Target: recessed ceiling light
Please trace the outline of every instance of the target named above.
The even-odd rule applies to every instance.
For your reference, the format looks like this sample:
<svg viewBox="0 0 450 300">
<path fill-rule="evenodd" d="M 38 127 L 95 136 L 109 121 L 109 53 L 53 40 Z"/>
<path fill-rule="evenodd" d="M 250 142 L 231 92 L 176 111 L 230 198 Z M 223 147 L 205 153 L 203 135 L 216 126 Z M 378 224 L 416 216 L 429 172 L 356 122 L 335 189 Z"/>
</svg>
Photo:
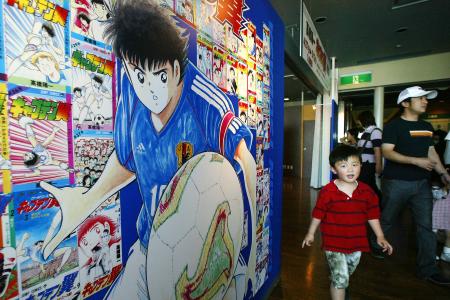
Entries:
<svg viewBox="0 0 450 300">
<path fill-rule="evenodd" d="M 394 31 L 398 33 L 404 32 L 408 30 L 408 27 L 399 27 L 399 28 Z"/>
<path fill-rule="evenodd" d="M 401 48 L 404 47 L 400 44 L 396 44 L 395 48 L 396 47 L 397 48 Z"/>
<path fill-rule="evenodd" d="M 322 16 L 318 17 L 314 20 L 314 21 L 319 24 L 326 22 L 327 18 L 328 17 Z"/>
<path fill-rule="evenodd" d="M 288 97 L 286 97 L 285 96 L 284 101 L 289 101 L 291 99 Z"/>
</svg>

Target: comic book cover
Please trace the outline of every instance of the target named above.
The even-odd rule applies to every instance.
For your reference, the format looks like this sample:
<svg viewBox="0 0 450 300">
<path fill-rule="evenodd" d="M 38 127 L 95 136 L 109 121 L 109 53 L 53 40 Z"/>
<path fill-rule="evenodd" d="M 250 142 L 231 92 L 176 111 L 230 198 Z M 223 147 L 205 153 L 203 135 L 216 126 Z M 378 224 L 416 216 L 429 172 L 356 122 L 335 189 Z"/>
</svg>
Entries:
<svg viewBox="0 0 450 300">
<path fill-rule="evenodd" d="M 247 25 L 247 31 L 246 44 L 248 56 L 248 59 L 251 60 L 256 61 L 256 28 L 254 24 L 250 22 Z"/>
<path fill-rule="evenodd" d="M 264 71 L 263 82 L 266 86 L 270 86 L 270 72 L 271 74 L 270 65 L 270 61 L 265 61 L 263 71 Z"/>
<path fill-rule="evenodd" d="M 258 70 L 257 69 L 256 90 L 256 95 L 257 105 L 258 107 L 262 107 L 263 105 L 263 73 Z"/>
<path fill-rule="evenodd" d="M 115 110 L 115 80 L 115 59 L 111 51 L 72 38 L 72 55 L 71 60 L 73 81 L 72 86 L 73 99 L 72 106 L 73 126 L 78 129 L 84 130 L 88 129 L 97 130 L 113 130 L 113 113 Z"/>
<path fill-rule="evenodd" d="M 72 37 L 100 47 L 111 49 L 104 37 L 106 22 L 110 16 L 110 1 L 80 0 L 70 0 L 71 12 L 71 24 Z"/>
<path fill-rule="evenodd" d="M 259 36 L 256 36 L 256 59 L 257 69 L 261 71 L 263 70 L 264 60 L 263 42 Z"/>
<path fill-rule="evenodd" d="M 198 35 L 197 38 L 197 66 L 200 71 L 204 74 L 205 74 L 207 78 L 212 79 L 212 69 L 213 59 L 212 46 L 212 42 L 208 40 L 205 36 Z"/>
<path fill-rule="evenodd" d="M 9 125 L 12 171 L 12 181 L 15 191 L 21 191 L 35 187 L 39 181 L 50 181 L 58 186 L 66 186 L 73 181 L 73 163 L 69 156 L 72 132 L 70 118 L 70 95 L 60 92 L 29 88 L 8 84 L 9 94 L 8 100 L 9 118 Z"/>
<path fill-rule="evenodd" d="M 267 279 L 269 274 L 269 257 L 270 259 L 269 252 L 269 228 L 265 228 L 262 233 L 260 237 L 257 241 L 256 267 L 256 288 L 259 290 Z"/>
<path fill-rule="evenodd" d="M 37 1 L 27 1 L 11 0 L 3 4 L 5 51 L 5 70 L 9 82 L 21 85 L 65 92 L 69 92 L 70 78 L 70 70 L 69 57 L 70 53 L 69 36 L 69 0 L 49 1 L 45 0 Z"/>
<path fill-rule="evenodd" d="M 4 13 L 3 6 L 5 5 L 4 1 L 0 1 L 0 52 L 0 80 L 5 81 L 7 80 L 5 62 L 5 57 L 4 38 Z"/>
<path fill-rule="evenodd" d="M 244 61 L 247 61 L 248 57 L 247 45 L 246 43 L 247 37 L 247 33 L 248 29 L 246 28 L 240 32 L 240 36 L 237 40 L 237 45 L 238 49 L 237 50 L 237 54 L 240 59 Z"/>
<path fill-rule="evenodd" d="M 263 137 L 256 136 L 256 165 L 257 169 L 263 169 L 264 167 L 264 152 Z"/>
<path fill-rule="evenodd" d="M 256 107 L 257 111 L 257 125 L 256 136 L 259 137 L 263 137 L 264 135 L 264 123 L 262 110 L 263 109 L 259 106 Z"/>
<path fill-rule="evenodd" d="M 256 81 L 257 77 L 256 72 L 256 65 L 254 61 L 250 60 L 248 60 L 247 63 L 247 71 L 248 69 L 247 78 L 248 94 L 250 95 L 254 95 L 256 98 Z"/>
<path fill-rule="evenodd" d="M 248 94 L 248 114 L 247 125 L 251 128 L 256 128 L 257 124 L 257 112 L 256 99 L 255 95 Z"/>
<path fill-rule="evenodd" d="M 160 5 L 160 6 L 171 10 L 172 12 L 174 9 L 174 0 L 156 0 Z"/>
<path fill-rule="evenodd" d="M 266 114 L 270 114 L 270 87 L 265 85 L 264 85 L 263 89 L 262 102 L 263 102 L 262 104 L 263 112 Z"/>
<path fill-rule="evenodd" d="M 248 90 L 247 81 L 248 72 L 247 65 L 244 61 L 239 61 L 238 63 L 237 78 L 238 76 L 237 83 L 237 95 L 240 100 L 247 100 L 247 94 Z"/>
<path fill-rule="evenodd" d="M 227 23 L 225 23 L 225 32 L 226 32 L 225 36 L 225 40 L 226 48 L 232 53 L 237 53 L 238 51 L 238 39 L 234 33 L 231 25 Z"/>
<path fill-rule="evenodd" d="M 213 38 L 213 27 L 215 22 L 214 15 L 216 12 L 216 5 L 209 2 L 211 1 L 203 0 L 196 0 L 196 26 L 202 33 L 207 35 L 211 38 Z"/>
<path fill-rule="evenodd" d="M 17 299 L 19 294 L 18 281 L 17 260 L 15 243 L 13 213 L 13 206 L 8 204 L 11 199 L 11 194 L 6 195 L 2 195 L 1 200 L 2 204 L 0 208 L 0 300 Z"/>
<path fill-rule="evenodd" d="M 122 268 L 121 234 L 120 223 L 120 200 L 117 193 L 103 203 L 100 207 L 79 226 L 77 234 L 78 236 L 78 251 L 79 255 L 81 296 L 85 298 L 112 284 L 119 274 Z"/>
<path fill-rule="evenodd" d="M 227 85 L 226 77 L 227 73 L 226 68 L 226 54 L 225 50 L 217 46 L 214 46 L 213 51 L 213 82 L 222 89 L 226 91 Z"/>
<path fill-rule="evenodd" d="M 270 126 L 271 128 L 270 121 L 270 115 L 266 114 L 264 114 L 263 117 L 264 135 L 264 149 L 266 150 L 270 148 Z"/>
<path fill-rule="evenodd" d="M 196 24 L 194 19 L 195 15 L 194 8 L 194 0 L 175 0 L 175 10 L 176 14 L 186 21 L 187 21 L 192 24 Z"/>
<path fill-rule="evenodd" d="M 239 101 L 238 103 L 239 113 L 239 117 L 244 124 L 247 124 L 248 114 L 248 105 L 247 101 Z"/>
<path fill-rule="evenodd" d="M 16 246 L 20 283 L 21 297 L 28 299 L 41 299 L 42 295 L 51 295 L 55 298 L 62 299 L 72 298 L 78 290 L 78 256 L 76 231 L 67 238 L 45 259 L 43 252 L 43 244 L 54 236 L 61 220 L 59 205 L 55 198 L 46 191 L 39 189 L 13 193 Z"/>
<path fill-rule="evenodd" d="M 213 23 L 213 41 L 221 47 L 225 47 L 226 45 L 225 39 L 226 33 L 226 27 L 225 25 L 220 23 L 215 20 L 211 23 Z"/>
<path fill-rule="evenodd" d="M 6 83 L 0 82 L 0 147 L 0 194 L 6 194 L 11 192 L 11 167 L 12 167 L 10 159 L 9 146 L 8 122 L 7 101 L 7 87 Z M 0 202 L 5 202 L 2 198 Z M 0 208 L 5 206 L 0 204 Z"/>
<path fill-rule="evenodd" d="M 263 45 L 264 57 L 269 60 L 270 60 L 271 56 L 271 35 L 269 27 L 265 24 L 263 24 Z"/>
<path fill-rule="evenodd" d="M 90 188 L 98 179 L 101 175 L 105 167 L 109 157 L 114 149 L 113 132 L 103 131 L 91 131 L 85 132 L 78 130 L 74 130 L 74 155 L 76 175 L 76 185 Z"/>
<path fill-rule="evenodd" d="M 237 74 L 238 70 L 238 62 L 236 58 L 232 55 L 228 53 L 227 60 L 227 92 L 235 95 L 237 94 L 238 82 L 238 78 Z"/>
</svg>

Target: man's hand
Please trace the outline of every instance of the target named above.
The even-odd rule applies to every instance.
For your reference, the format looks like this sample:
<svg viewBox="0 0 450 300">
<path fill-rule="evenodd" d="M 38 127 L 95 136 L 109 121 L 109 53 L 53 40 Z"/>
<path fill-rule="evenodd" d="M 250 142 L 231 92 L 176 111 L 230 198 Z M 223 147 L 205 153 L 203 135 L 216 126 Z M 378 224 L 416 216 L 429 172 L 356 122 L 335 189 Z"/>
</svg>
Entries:
<svg viewBox="0 0 450 300">
<path fill-rule="evenodd" d="M 311 246 L 314 241 L 314 235 L 310 233 L 307 233 L 302 243 L 302 248 L 306 247 L 305 246 L 305 245 L 307 246 Z"/>
<path fill-rule="evenodd" d="M 65 188 L 61 189 L 49 184 L 41 181 L 40 186 L 45 190 L 52 194 L 58 202 L 60 206 L 60 212 L 57 213 L 54 218 L 60 220 L 61 225 L 59 230 L 55 235 L 46 237 L 44 241 L 43 250 L 43 255 L 45 259 L 51 254 L 64 239 L 68 236 L 89 216 L 92 211 L 86 203 L 84 193 L 87 189 L 82 187 L 70 188 Z"/>
<path fill-rule="evenodd" d="M 414 163 L 415 165 L 428 171 L 432 171 L 434 168 L 436 164 L 436 163 L 428 158 L 414 158 Z"/>
<path fill-rule="evenodd" d="M 441 180 L 444 185 L 448 186 L 450 183 L 450 175 L 446 172 L 441 175 Z"/>
<path fill-rule="evenodd" d="M 383 250 L 381 251 L 386 252 L 387 252 L 388 255 L 391 255 L 393 251 L 393 248 L 386 239 L 385 239 L 383 235 L 382 237 L 377 237 L 377 243 Z"/>
</svg>

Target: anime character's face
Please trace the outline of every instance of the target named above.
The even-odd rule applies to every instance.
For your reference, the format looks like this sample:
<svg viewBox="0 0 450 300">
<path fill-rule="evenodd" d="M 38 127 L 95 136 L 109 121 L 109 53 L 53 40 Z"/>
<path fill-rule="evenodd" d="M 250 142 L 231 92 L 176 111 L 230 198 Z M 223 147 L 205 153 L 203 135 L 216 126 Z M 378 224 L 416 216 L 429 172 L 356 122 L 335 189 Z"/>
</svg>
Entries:
<svg viewBox="0 0 450 300">
<path fill-rule="evenodd" d="M 125 65 L 128 76 L 139 99 L 151 112 L 157 115 L 161 113 L 167 106 L 172 99 L 176 97 L 178 84 L 180 79 L 180 63 L 176 60 L 174 61 L 173 66 L 168 62 L 157 66 L 153 66 L 150 70 L 147 65 L 144 67 L 138 64 L 125 60 Z"/>
<path fill-rule="evenodd" d="M 110 228 L 110 226 L 108 222 L 103 223 L 103 224 L 100 222 L 96 222 L 84 235 L 81 240 L 79 244 L 81 248 L 84 252 L 88 256 L 93 253 L 93 249 L 98 246 L 102 246 L 102 235 L 105 230 L 109 232 Z"/>
<path fill-rule="evenodd" d="M 76 90 L 74 93 L 75 97 L 79 98 L 83 95 L 81 95 L 81 91 L 80 90 Z"/>
<path fill-rule="evenodd" d="M 36 66 L 42 74 L 47 75 L 47 76 L 52 75 L 59 74 L 59 72 L 54 61 L 49 57 L 40 57 L 36 62 Z"/>
<path fill-rule="evenodd" d="M 95 3 L 93 3 L 93 6 L 92 6 L 94 14 L 98 16 L 98 18 L 103 20 L 107 18 L 107 17 L 108 12 L 106 6 L 101 4 Z"/>
<path fill-rule="evenodd" d="M 92 80 L 92 85 L 95 90 L 99 91 L 102 84 L 99 82 L 95 80 Z"/>
<path fill-rule="evenodd" d="M 34 154 L 31 152 L 26 152 L 26 154 L 25 152 L 23 156 L 24 160 L 24 161 L 28 161 L 33 159 L 34 158 Z"/>
<path fill-rule="evenodd" d="M 41 241 L 39 242 L 37 242 L 34 246 L 35 249 L 42 249 L 43 246 L 43 242 Z"/>
</svg>

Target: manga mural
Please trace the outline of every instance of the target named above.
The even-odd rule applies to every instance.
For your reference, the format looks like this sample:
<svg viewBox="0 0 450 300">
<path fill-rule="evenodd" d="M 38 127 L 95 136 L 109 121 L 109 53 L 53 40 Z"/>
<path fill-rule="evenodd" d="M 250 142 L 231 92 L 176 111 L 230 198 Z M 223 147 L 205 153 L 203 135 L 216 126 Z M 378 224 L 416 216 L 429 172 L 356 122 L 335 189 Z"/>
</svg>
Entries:
<svg viewBox="0 0 450 300">
<path fill-rule="evenodd" d="M 0 272 L 0 299 L 253 299 L 268 280 L 271 269 L 271 219 L 273 207 L 273 173 L 271 127 L 273 123 L 273 23 L 251 18 L 256 0 L 1 0 L 0 15 Z"/>
</svg>

